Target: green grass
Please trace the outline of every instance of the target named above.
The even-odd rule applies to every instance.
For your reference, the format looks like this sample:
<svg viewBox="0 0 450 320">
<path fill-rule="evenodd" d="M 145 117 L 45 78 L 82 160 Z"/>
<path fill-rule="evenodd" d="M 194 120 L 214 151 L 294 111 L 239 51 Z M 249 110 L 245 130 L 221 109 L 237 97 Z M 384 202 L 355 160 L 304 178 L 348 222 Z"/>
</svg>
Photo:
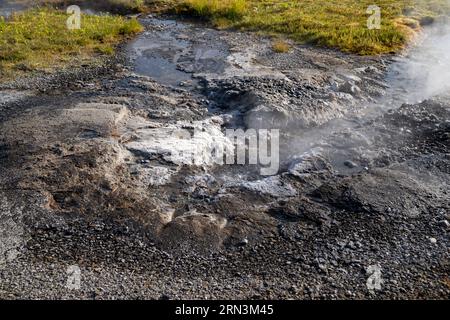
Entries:
<svg viewBox="0 0 450 320">
<path fill-rule="evenodd" d="M 376 0 L 382 11 L 382 30 L 368 30 L 366 24 L 368 16 L 366 12 L 367 7 L 373 4 L 373 0 L 298 0 L 294 1 L 272 0 L 107 0 L 98 3 L 114 12 L 118 8 L 124 8 L 125 12 L 145 11 L 146 6 L 152 8 L 163 7 L 176 12 L 207 19 L 217 26 L 251 30 L 276 36 L 275 39 L 282 39 L 281 35 L 302 43 L 307 43 L 336 48 L 348 52 L 363 54 L 375 54 L 397 52 L 405 46 L 418 28 L 419 23 L 423 18 L 450 14 L 450 0 Z M 82 29 L 71 31 L 66 28 L 66 21 L 68 17 L 64 12 L 53 9 L 34 9 L 13 16 L 7 20 L 0 20 L 0 76 L 4 79 L 22 72 L 49 70 L 76 62 L 91 61 L 93 57 L 100 57 L 114 53 L 116 45 L 125 39 L 139 32 L 143 29 L 137 20 L 111 15 L 94 16 L 82 15 Z M 63 9 L 66 4 L 87 4 L 87 0 L 42 0 L 46 3 L 57 4 Z M 290 49 L 281 41 L 274 41 L 273 49 L 278 52 L 284 52 Z"/>
<path fill-rule="evenodd" d="M 380 0 L 374 1 L 382 9 L 382 25 L 380 30 L 370 30 L 366 27 L 368 15 L 366 11 L 369 5 L 373 5 L 374 0 L 300 0 L 294 1 L 268 0 L 171 0 L 176 8 L 176 12 L 201 17 L 220 27 L 231 27 L 262 32 L 269 34 L 286 35 L 295 41 L 336 48 L 344 51 L 366 55 L 396 52 L 403 49 L 413 35 L 420 19 L 426 16 L 447 15 L 450 11 L 450 1 L 444 0 Z"/>
<path fill-rule="evenodd" d="M 185 0 L 186 8 L 190 9 L 192 14 L 201 17 L 210 17 L 216 19 L 221 18 L 225 18 L 231 20 L 237 20 L 243 18 L 246 13 L 248 9 L 248 5 L 247 1 L 243 0 Z"/>
<path fill-rule="evenodd" d="M 35 9 L 13 15 L 9 20 L 0 19 L 0 73 L 1 77 L 7 77 L 21 71 L 44 70 L 66 65 L 75 60 L 82 61 L 83 59 L 87 61 L 100 56 L 114 53 L 116 45 L 126 38 L 139 32 L 143 29 L 137 20 L 108 15 L 96 16 L 82 15 L 81 30 L 67 30 L 66 21 L 68 17 L 65 13 L 51 9 Z"/>
</svg>

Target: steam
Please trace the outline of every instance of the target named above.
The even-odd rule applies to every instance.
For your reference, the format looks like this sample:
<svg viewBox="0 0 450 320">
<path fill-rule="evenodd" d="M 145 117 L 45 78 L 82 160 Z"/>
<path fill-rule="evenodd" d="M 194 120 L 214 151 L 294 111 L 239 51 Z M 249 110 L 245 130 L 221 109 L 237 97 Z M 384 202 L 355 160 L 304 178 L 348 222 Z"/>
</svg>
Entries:
<svg viewBox="0 0 450 320">
<path fill-rule="evenodd" d="M 372 144 L 378 133 L 369 126 L 364 128 L 360 126 L 361 121 L 376 117 L 390 109 L 398 108 L 405 103 L 414 104 L 437 97 L 450 98 L 450 25 L 448 21 L 436 23 L 424 29 L 419 42 L 409 49 L 405 55 L 398 58 L 390 65 L 386 81 L 389 87 L 383 100 L 371 105 L 361 114 L 362 118 L 358 122 L 346 117 L 331 121 L 322 126 L 311 129 L 301 135 L 297 134 L 289 143 L 288 153 L 295 155 L 289 170 L 296 173 L 308 172 L 324 168 L 321 158 L 326 158 L 336 172 L 345 173 L 360 171 L 364 166 L 361 161 L 368 163 L 380 152 Z M 398 134 L 391 139 L 399 139 Z"/>
<path fill-rule="evenodd" d="M 398 102 L 415 103 L 440 95 L 450 92 L 450 24 L 439 23 L 439 24 L 426 28 L 420 43 L 408 53 L 407 57 L 402 57 L 398 62 L 393 64 L 389 77 L 389 81 L 392 85 L 392 98 Z"/>
</svg>

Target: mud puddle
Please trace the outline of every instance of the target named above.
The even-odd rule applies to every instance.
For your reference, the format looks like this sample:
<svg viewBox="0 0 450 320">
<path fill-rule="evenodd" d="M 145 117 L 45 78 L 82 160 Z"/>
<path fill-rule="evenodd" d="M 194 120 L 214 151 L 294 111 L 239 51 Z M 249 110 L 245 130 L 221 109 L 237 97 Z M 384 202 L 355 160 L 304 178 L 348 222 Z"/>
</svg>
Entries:
<svg viewBox="0 0 450 320">
<path fill-rule="evenodd" d="M 226 65 L 225 59 L 229 54 L 226 44 L 217 39 L 217 35 L 213 30 L 205 29 L 200 29 L 186 23 L 170 20 L 154 19 L 148 18 L 141 21 L 149 30 L 139 37 L 129 46 L 128 51 L 133 61 L 133 69 L 137 74 L 149 77 L 161 84 L 178 87 L 193 87 L 197 85 L 199 81 L 198 73 L 222 73 Z"/>
<path fill-rule="evenodd" d="M 0 0 L 0 17 L 8 17 L 15 12 L 17 12 L 25 9 L 25 6 L 21 4 L 14 2 L 15 1 Z"/>
</svg>

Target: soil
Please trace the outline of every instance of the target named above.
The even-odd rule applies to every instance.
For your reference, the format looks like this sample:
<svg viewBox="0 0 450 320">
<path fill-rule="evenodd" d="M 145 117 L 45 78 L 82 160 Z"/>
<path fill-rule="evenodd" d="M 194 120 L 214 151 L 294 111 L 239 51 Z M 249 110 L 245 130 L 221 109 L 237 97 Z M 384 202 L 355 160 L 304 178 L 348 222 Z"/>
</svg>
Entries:
<svg viewBox="0 0 450 320">
<path fill-rule="evenodd" d="M 0 299 L 68 299 L 322 299 L 447 299 L 450 293 L 449 259 L 450 91 L 445 87 L 421 95 L 417 86 L 410 87 L 416 99 L 409 101 L 408 87 L 398 85 L 403 78 L 413 79 L 401 72 L 418 48 L 403 56 L 362 57 L 316 47 L 292 44 L 289 53 L 274 53 L 271 39 L 248 33 L 215 30 L 201 25 L 150 16 L 141 19 L 147 30 L 131 43 L 124 45 L 117 56 L 96 67 L 77 66 L 57 72 L 0 84 Z M 277 175 L 262 176 L 258 165 L 217 165 L 205 160 L 193 164 L 182 155 L 195 147 L 209 154 L 212 144 L 228 144 L 224 129 L 280 129 L 280 167 Z M 72 265 L 81 268 L 81 289 L 74 290 L 67 286 L 68 270 Z M 380 286 L 374 289 L 369 284 L 374 266 L 381 270 Z M 194 139 L 182 135 L 198 129 L 204 133 Z"/>
</svg>

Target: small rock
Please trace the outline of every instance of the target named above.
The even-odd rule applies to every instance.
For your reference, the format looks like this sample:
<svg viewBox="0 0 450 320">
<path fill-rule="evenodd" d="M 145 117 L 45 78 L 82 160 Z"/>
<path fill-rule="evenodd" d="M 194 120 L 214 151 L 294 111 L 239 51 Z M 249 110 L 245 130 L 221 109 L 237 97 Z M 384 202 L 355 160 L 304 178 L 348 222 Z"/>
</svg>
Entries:
<svg viewBox="0 0 450 320">
<path fill-rule="evenodd" d="M 358 166 L 357 164 L 349 160 L 346 160 L 344 163 L 344 165 L 348 167 L 349 168 L 354 168 Z"/>
<path fill-rule="evenodd" d="M 322 272 L 327 273 L 328 270 L 327 269 L 326 265 L 322 264 L 318 264 L 318 267 Z"/>
<path fill-rule="evenodd" d="M 440 222 L 439 220 L 439 225 L 443 227 L 448 228 L 450 227 L 450 224 L 448 220 L 441 220 Z"/>
<path fill-rule="evenodd" d="M 433 24 L 435 21 L 436 20 L 432 17 L 430 16 L 426 16 L 420 19 L 420 25 L 423 26 L 427 26 Z"/>
<path fill-rule="evenodd" d="M 430 237 L 429 239 L 432 244 L 436 244 L 437 243 L 437 239 L 433 237 Z"/>
<path fill-rule="evenodd" d="M 240 246 L 246 246 L 249 242 L 247 238 L 245 238 L 240 242 L 237 244 Z"/>
<path fill-rule="evenodd" d="M 346 81 L 346 82 L 338 87 L 338 91 L 350 94 L 356 96 L 354 95 L 358 95 L 361 93 L 361 89 L 360 88 L 350 81 Z"/>
</svg>

